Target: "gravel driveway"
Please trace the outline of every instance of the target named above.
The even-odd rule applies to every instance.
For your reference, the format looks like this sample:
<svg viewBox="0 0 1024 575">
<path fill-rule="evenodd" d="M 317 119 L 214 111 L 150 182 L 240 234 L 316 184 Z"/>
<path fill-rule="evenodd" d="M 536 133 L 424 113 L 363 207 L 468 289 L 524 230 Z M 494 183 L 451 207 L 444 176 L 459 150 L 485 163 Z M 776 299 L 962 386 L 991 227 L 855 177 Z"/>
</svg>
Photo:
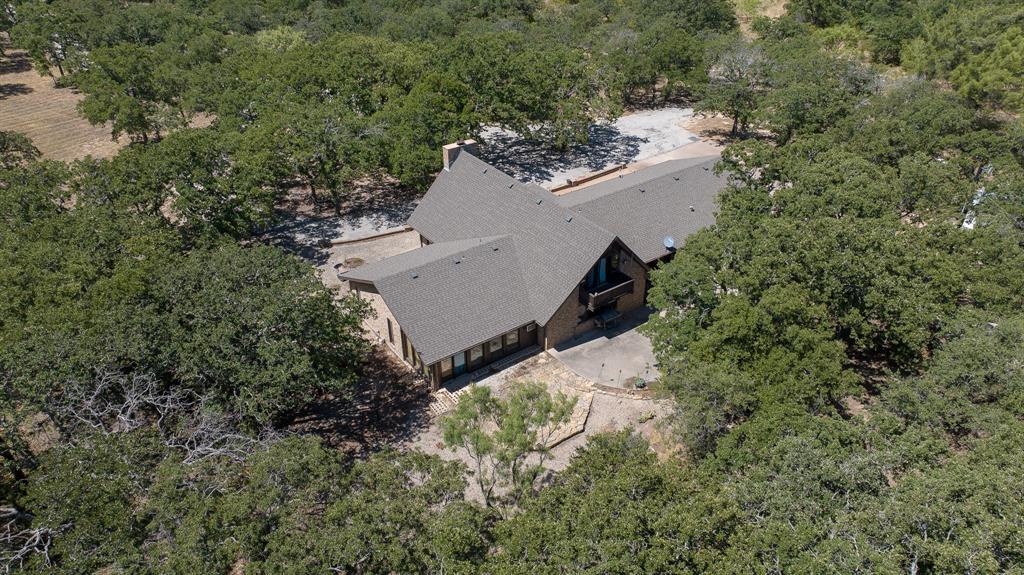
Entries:
<svg viewBox="0 0 1024 575">
<path fill-rule="evenodd" d="M 522 139 L 517 134 L 494 127 L 486 128 L 482 135 L 481 158 L 519 179 L 536 183 L 547 188 L 564 184 L 569 178 L 574 180 L 616 165 L 635 163 L 701 141 L 697 135 L 682 127 L 694 114 L 691 108 L 668 107 L 654 110 L 644 110 L 625 115 L 610 123 L 599 123 L 590 127 L 588 144 L 574 146 L 564 153 L 548 149 L 536 143 Z"/>
</svg>

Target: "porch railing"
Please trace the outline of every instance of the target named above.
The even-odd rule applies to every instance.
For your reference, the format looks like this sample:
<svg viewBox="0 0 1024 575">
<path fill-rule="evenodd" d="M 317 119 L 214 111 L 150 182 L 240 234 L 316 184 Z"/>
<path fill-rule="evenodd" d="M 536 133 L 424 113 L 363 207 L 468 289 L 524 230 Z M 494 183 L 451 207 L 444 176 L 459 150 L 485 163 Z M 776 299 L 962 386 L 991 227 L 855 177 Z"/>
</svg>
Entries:
<svg viewBox="0 0 1024 575">
<path fill-rule="evenodd" d="M 613 302 L 623 296 L 634 292 L 634 279 L 620 272 L 614 272 L 607 281 L 592 288 L 581 290 L 581 303 L 585 304 L 588 310 L 592 312 L 603 306 Z"/>
</svg>

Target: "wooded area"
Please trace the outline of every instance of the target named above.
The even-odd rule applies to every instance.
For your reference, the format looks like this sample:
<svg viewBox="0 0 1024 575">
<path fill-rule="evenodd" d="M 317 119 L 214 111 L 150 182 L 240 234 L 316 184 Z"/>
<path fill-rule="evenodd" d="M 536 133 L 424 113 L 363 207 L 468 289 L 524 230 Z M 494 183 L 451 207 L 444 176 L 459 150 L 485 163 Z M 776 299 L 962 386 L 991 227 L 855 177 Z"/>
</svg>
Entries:
<svg viewBox="0 0 1024 575">
<path fill-rule="evenodd" d="M 0 29 L 59 85 L 82 90 L 81 114 L 134 141 L 110 160 L 49 161 L 23 135 L 0 131 L 0 563 L 8 572 L 102 573 L 1020 573 L 1024 567 L 1024 220 L 1024 8 L 1017 1 L 792 0 L 781 19 L 756 18 L 745 36 L 726 0 L 532 0 L 115 2 L 107 0 L 30 0 L 0 4 Z M 582 139 L 593 121 L 674 100 L 729 117 L 733 131 L 719 168 L 730 175 L 715 226 L 692 236 L 654 277 L 651 301 L 661 311 L 648 327 L 662 370 L 661 391 L 673 397 L 680 456 L 660 460 L 629 431 L 598 436 L 579 451 L 567 469 L 548 478 L 521 463 L 544 425 L 564 415 L 568 405 L 529 386 L 506 403 L 481 395 L 446 420 L 446 442 L 468 445 L 494 462 L 489 475 L 418 452 L 384 449 L 360 459 L 312 435 L 285 432 L 296 412 L 316 397 L 352 394 L 371 352 L 359 326 L 368 309 L 356 298 L 336 299 L 307 262 L 257 240 L 290 189 L 301 186 L 338 211 L 359 180 L 392 177 L 421 190 L 440 167 L 440 146 L 497 125 L 562 148 Z M 483 504 L 465 498 L 466 484 L 485 480 L 503 487 Z M 482 420 L 499 421 L 505 435 L 481 433 Z"/>
</svg>

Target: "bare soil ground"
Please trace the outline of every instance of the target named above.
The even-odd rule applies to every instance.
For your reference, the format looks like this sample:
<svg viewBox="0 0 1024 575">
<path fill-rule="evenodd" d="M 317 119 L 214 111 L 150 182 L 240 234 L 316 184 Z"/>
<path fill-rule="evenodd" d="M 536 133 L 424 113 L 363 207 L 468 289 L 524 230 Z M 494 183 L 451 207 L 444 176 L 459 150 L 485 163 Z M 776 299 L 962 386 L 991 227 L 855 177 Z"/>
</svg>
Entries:
<svg viewBox="0 0 1024 575">
<path fill-rule="evenodd" d="M 737 17 L 741 32 L 750 38 L 753 34 L 750 26 L 756 16 L 764 16 L 775 19 L 785 15 L 787 0 L 735 0 Z"/>
<path fill-rule="evenodd" d="M 411 371 L 385 350 L 377 346 L 366 361 L 363 374 L 352 394 L 324 397 L 312 402 L 301 412 L 296 415 L 288 427 L 290 431 L 315 434 L 324 439 L 327 444 L 358 457 L 363 457 L 375 451 L 408 441 L 429 425 L 428 409 L 429 387 Z"/>
<path fill-rule="evenodd" d="M 277 210 L 278 223 L 261 236 L 262 241 L 276 245 L 311 261 L 318 266 L 324 266 L 329 260 L 334 264 L 333 249 L 327 246 L 333 241 L 344 240 L 348 241 L 372 237 L 382 233 L 403 227 L 416 205 L 419 195 L 417 191 L 388 178 L 378 178 L 356 183 L 357 188 L 341 207 L 341 216 L 335 216 L 333 207 L 327 197 L 321 197 L 314 201 L 307 186 L 295 186 Z"/>
<path fill-rule="evenodd" d="M 592 436 L 598 433 L 631 429 L 649 441 L 654 452 L 662 459 L 679 456 L 681 449 L 666 426 L 671 412 L 671 402 L 667 400 L 633 397 L 605 392 L 591 387 L 590 382 L 573 372 L 560 361 L 546 353 L 542 353 L 519 364 L 503 377 L 495 376 L 495 383 L 484 381 L 479 383 L 493 388 L 495 394 L 501 396 L 514 380 L 532 380 L 547 384 L 551 393 L 562 392 L 589 402 L 589 410 L 584 414 L 574 414 L 574 418 L 582 419 L 583 427 L 581 432 L 550 448 L 550 458 L 544 465 L 549 472 L 556 472 L 565 468 L 577 450 Z M 440 418 L 432 418 L 400 446 L 404 449 L 417 449 L 437 455 L 447 460 L 459 460 L 470 465 L 471 460 L 464 450 L 450 450 L 445 448 L 439 423 Z M 478 487 L 471 482 L 465 495 L 475 500 L 483 500 Z M 570 422 L 575 427 L 577 422 Z"/>
<path fill-rule="evenodd" d="M 69 88 L 56 88 L 51 78 L 42 76 L 33 69 L 24 50 L 7 49 L 5 56 L 0 57 L 0 130 L 21 132 L 29 136 L 45 158 L 66 161 L 70 161 L 90 155 L 99 158 L 111 157 L 123 146 L 129 142 L 125 136 L 118 141 L 111 140 L 110 127 L 106 125 L 94 126 L 77 114 L 76 105 L 82 98 L 81 94 Z M 0 36 L 0 42 L 6 41 Z"/>
<path fill-rule="evenodd" d="M 736 140 L 730 134 L 732 123 L 730 119 L 722 115 L 717 114 L 711 115 L 697 114 L 687 119 L 684 124 L 685 128 L 699 135 L 701 139 L 718 147 L 722 147 Z"/>
<path fill-rule="evenodd" d="M 381 174 L 354 182 L 354 188 L 341 204 L 342 213 L 358 216 L 376 216 L 383 217 L 392 212 L 402 212 L 402 207 L 414 201 L 420 194 L 414 189 L 403 185 L 396 179 L 385 174 Z M 319 193 L 315 202 L 309 186 L 298 184 L 290 190 L 280 207 L 283 211 L 313 218 L 324 218 L 334 216 L 334 209 L 329 194 Z"/>
</svg>

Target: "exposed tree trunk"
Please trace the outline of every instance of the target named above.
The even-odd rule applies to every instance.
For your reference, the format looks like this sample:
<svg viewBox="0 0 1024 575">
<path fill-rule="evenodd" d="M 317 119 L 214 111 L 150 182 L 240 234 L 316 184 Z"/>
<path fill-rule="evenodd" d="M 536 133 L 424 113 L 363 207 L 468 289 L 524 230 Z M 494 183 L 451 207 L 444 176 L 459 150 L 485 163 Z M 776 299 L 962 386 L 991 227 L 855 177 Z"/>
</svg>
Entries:
<svg viewBox="0 0 1024 575">
<path fill-rule="evenodd" d="M 316 205 L 318 202 L 318 196 L 316 187 L 314 184 L 314 180 L 307 172 L 307 180 L 310 190 L 311 201 L 315 211 Z"/>
<path fill-rule="evenodd" d="M 21 468 L 21 466 L 17 465 L 17 457 L 13 450 L 4 448 L 0 450 L 0 459 L 12 462 L 12 464 L 9 469 L 12 476 L 16 483 L 19 483 L 27 480 L 27 476 Z"/>
</svg>

